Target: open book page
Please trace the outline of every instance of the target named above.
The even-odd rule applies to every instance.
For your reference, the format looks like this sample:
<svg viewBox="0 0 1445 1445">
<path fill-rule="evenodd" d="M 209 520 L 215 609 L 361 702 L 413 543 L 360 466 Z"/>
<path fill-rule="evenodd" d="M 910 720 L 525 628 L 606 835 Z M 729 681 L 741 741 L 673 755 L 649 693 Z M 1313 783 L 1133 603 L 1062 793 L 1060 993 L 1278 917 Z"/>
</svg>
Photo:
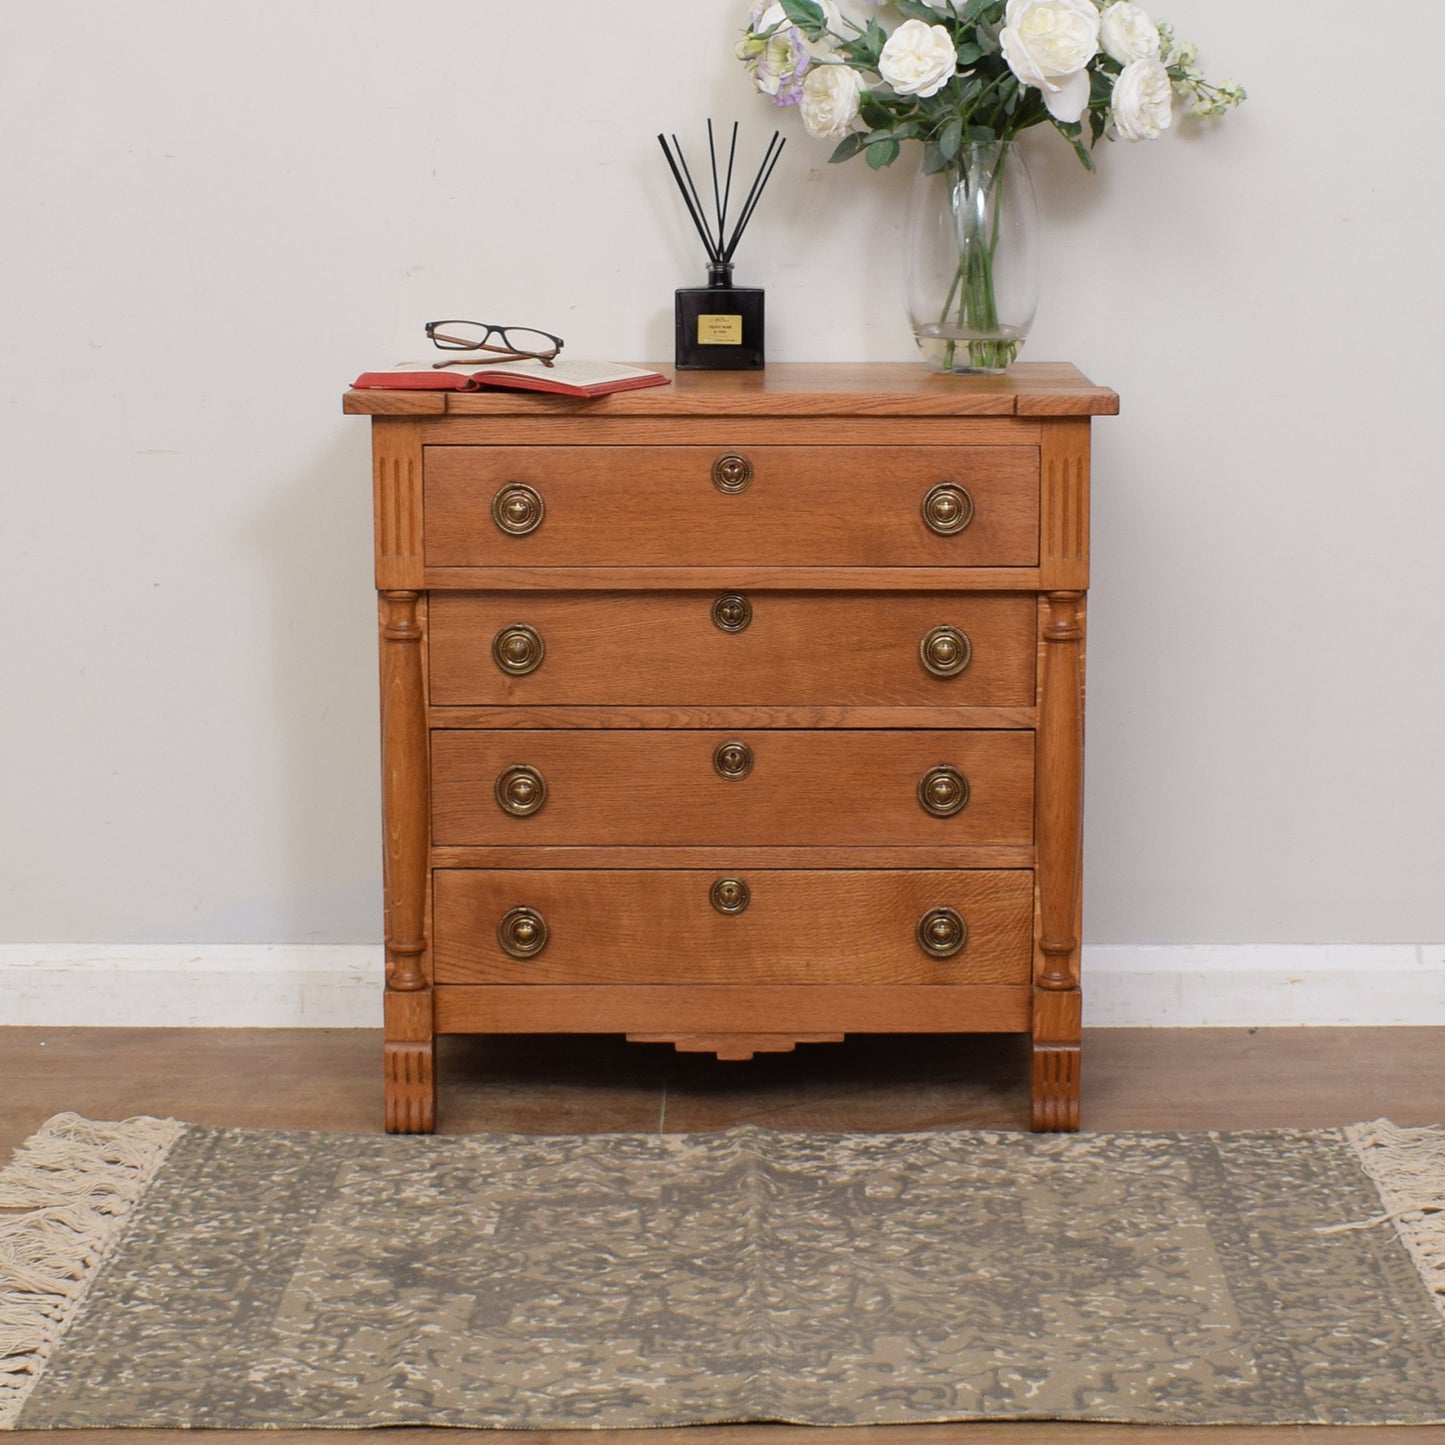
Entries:
<svg viewBox="0 0 1445 1445">
<path fill-rule="evenodd" d="M 488 375 L 510 376 L 585 388 L 608 383 L 658 375 L 650 370 L 601 361 L 559 358 L 549 367 L 534 359 L 480 366 L 462 361 L 445 369 L 449 371 L 472 371 L 484 385 Z"/>
</svg>

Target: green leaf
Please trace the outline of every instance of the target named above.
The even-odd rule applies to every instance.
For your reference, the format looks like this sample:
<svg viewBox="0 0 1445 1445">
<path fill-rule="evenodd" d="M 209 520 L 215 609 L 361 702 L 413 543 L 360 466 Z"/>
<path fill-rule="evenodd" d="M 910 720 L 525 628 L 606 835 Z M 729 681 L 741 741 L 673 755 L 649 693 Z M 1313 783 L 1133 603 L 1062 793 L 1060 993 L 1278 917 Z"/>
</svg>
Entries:
<svg viewBox="0 0 1445 1445">
<path fill-rule="evenodd" d="M 864 123 L 874 130 L 888 128 L 894 119 L 892 111 L 878 100 L 870 93 L 865 92 L 860 101 L 859 114 Z"/>
<path fill-rule="evenodd" d="M 925 174 L 936 174 L 947 169 L 950 163 L 948 159 L 943 153 L 937 142 L 925 142 L 922 169 Z"/>
<path fill-rule="evenodd" d="M 867 26 L 860 39 L 867 48 L 867 53 L 870 58 L 870 66 L 876 69 L 876 63 L 888 39 L 888 35 L 876 18 L 870 17 Z"/>
<path fill-rule="evenodd" d="M 1082 164 L 1091 172 L 1097 170 L 1092 157 L 1081 141 L 1082 127 L 1080 123 L 1066 123 L 1052 120 L 1054 126 L 1070 143 Z"/>
<path fill-rule="evenodd" d="M 848 160 L 859 152 L 864 144 L 862 135 L 858 133 L 850 133 L 840 141 L 829 158 L 829 164 L 839 163 Z"/>
<path fill-rule="evenodd" d="M 982 46 L 974 43 L 966 43 L 957 46 L 957 64 L 961 67 L 967 67 L 981 58 L 984 53 Z"/>
<path fill-rule="evenodd" d="M 941 18 L 940 13 L 921 0 L 894 0 L 893 8 L 905 19 L 920 19 L 931 25 L 939 22 Z"/>
<path fill-rule="evenodd" d="M 944 127 L 938 138 L 938 147 L 945 159 L 950 161 L 958 155 L 962 145 L 963 125 L 961 118 L 954 116 Z"/>
<path fill-rule="evenodd" d="M 826 30 L 826 17 L 820 5 L 813 0 L 779 0 L 788 19 L 809 33 L 809 38 L 818 38 L 818 34 Z"/>
<path fill-rule="evenodd" d="M 891 165 L 899 156 L 901 149 L 900 143 L 895 139 L 890 138 L 868 146 L 866 157 L 868 166 L 876 171 Z"/>
</svg>

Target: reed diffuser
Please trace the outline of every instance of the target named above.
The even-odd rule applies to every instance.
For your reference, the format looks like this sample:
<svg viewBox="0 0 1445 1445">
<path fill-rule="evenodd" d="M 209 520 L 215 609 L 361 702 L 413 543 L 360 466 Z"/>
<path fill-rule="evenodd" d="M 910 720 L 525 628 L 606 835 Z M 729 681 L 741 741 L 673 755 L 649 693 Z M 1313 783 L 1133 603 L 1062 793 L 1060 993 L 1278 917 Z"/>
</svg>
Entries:
<svg viewBox="0 0 1445 1445">
<path fill-rule="evenodd" d="M 756 369 L 764 367 L 764 292 L 761 288 L 735 287 L 732 279 L 733 257 L 785 143 L 776 130 L 769 142 L 756 175 L 728 232 L 728 221 L 738 134 L 737 122 L 733 124 L 725 172 L 721 174 L 711 119 L 707 123 L 715 229 L 675 134 L 670 147 L 663 134 L 657 136 L 685 204 L 706 250 L 708 261 L 707 286 L 678 289 L 675 294 L 675 362 L 677 369 Z"/>
</svg>

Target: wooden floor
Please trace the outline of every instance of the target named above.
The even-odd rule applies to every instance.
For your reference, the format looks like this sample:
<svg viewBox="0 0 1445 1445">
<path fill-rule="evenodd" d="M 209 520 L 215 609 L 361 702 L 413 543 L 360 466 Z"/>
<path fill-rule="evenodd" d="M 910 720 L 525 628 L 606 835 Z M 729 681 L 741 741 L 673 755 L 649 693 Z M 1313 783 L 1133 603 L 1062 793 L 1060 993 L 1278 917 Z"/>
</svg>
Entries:
<svg viewBox="0 0 1445 1445">
<path fill-rule="evenodd" d="M 736 1064 L 608 1038 L 445 1039 L 440 1064 L 439 1132 L 695 1131 L 748 1123 L 796 1130 L 898 1130 L 944 1126 L 1026 1128 L 1027 1050 L 1015 1037 L 854 1040 Z M 94 1030 L 0 1029 L 0 1161 L 47 1116 L 66 1109 L 101 1119 L 151 1112 L 200 1123 L 373 1132 L 380 1128 L 380 1036 L 366 1031 Z M 1084 1127 L 1093 1130 L 1325 1126 L 1384 1116 L 1403 1124 L 1445 1122 L 1445 1030 L 1293 1029 L 1285 1030 L 1086 1030 L 1084 1053 Z M 1192 1435 L 1210 1445 L 1315 1441 L 1329 1445 L 1445 1445 L 1445 1427 L 1267 1429 L 1003 1424 L 816 1430 L 782 1426 L 733 1426 L 639 1432 L 600 1432 L 595 1445 L 809 1445 L 804 1434 L 824 1445 L 1002 1445 L 1038 1440 L 1048 1445 L 1148 1445 Z M 440 1431 L 388 1430 L 382 1445 L 478 1445 L 499 1445 L 495 1432 Z M 182 1432 L 70 1432 L 75 1444 L 193 1445 Z M 580 1445 L 577 1434 L 509 1432 L 508 1445 Z M 331 1432 L 274 1432 L 298 1445 L 324 1445 Z M 203 1443 L 251 1445 L 248 1435 L 217 1431 Z M 11 1440 L 54 1441 L 42 1432 L 16 1432 Z M 334 1445 L 355 1445 L 357 1432 L 340 1432 Z"/>
</svg>

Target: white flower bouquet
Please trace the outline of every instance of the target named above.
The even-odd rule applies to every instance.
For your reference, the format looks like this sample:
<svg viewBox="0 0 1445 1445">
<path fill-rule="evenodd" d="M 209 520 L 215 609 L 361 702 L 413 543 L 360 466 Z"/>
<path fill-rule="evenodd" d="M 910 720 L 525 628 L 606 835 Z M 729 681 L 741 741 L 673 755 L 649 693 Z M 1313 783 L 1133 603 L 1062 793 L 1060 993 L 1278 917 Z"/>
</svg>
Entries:
<svg viewBox="0 0 1445 1445">
<path fill-rule="evenodd" d="M 1196 50 L 1130 0 L 896 0 L 874 7 L 861 22 L 845 16 L 834 0 L 755 0 L 738 54 L 759 90 L 779 106 L 797 106 L 809 135 L 836 141 L 833 163 L 862 154 L 875 171 L 893 164 L 909 139 L 922 143 L 919 194 L 933 199 L 910 210 L 909 310 L 918 344 L 936 370 L 998 372 L 1013 362 L 1033 319 L 1037 290 L 1033 277 L 1032 190 L 1011 142 L 1027 128 L 1047 123 L 1065 137 L 1085 166 L 1094 170 L 1092 150 L 1104 138 L 1136 141 L 1156 138 L 1171 125 L 1176 98 L 1194 115 L 1220 115 L 1246 98 L 1239 84 L 1209 82 L 1199 68 Z"/>
<path fill-rule="evenodd" d="M 1176 97 L 1195 115 L 1219 115 L 1246 99 L 1243 88 L 1230 81 L 1210 83 L 1198 67 L 1197 50 L 1129 0 L 896 0 L 880 8 L 900 18 L 890 32 L 875 14 L 862 24 L 844 17 L 835 0 L 755 0 L 738 53 L 758 88 L 780 106 L 796 105 L 809 135 L 839 141 L 830 159 L 841 161 L 863 152 L 871 168 L 882 169 L 898 158 L 904 140 L 922 141 L 924 171 L 942 171 L 956 160 L 967 140 L 1006 144 L 1025 129 L 1047 122 L 1065 136 L 1087 168 L 1094 169 L 1091 148 L 1103 138 L 1137 141 L 1156 138 L 1171 124 Z"/>
</svg>

